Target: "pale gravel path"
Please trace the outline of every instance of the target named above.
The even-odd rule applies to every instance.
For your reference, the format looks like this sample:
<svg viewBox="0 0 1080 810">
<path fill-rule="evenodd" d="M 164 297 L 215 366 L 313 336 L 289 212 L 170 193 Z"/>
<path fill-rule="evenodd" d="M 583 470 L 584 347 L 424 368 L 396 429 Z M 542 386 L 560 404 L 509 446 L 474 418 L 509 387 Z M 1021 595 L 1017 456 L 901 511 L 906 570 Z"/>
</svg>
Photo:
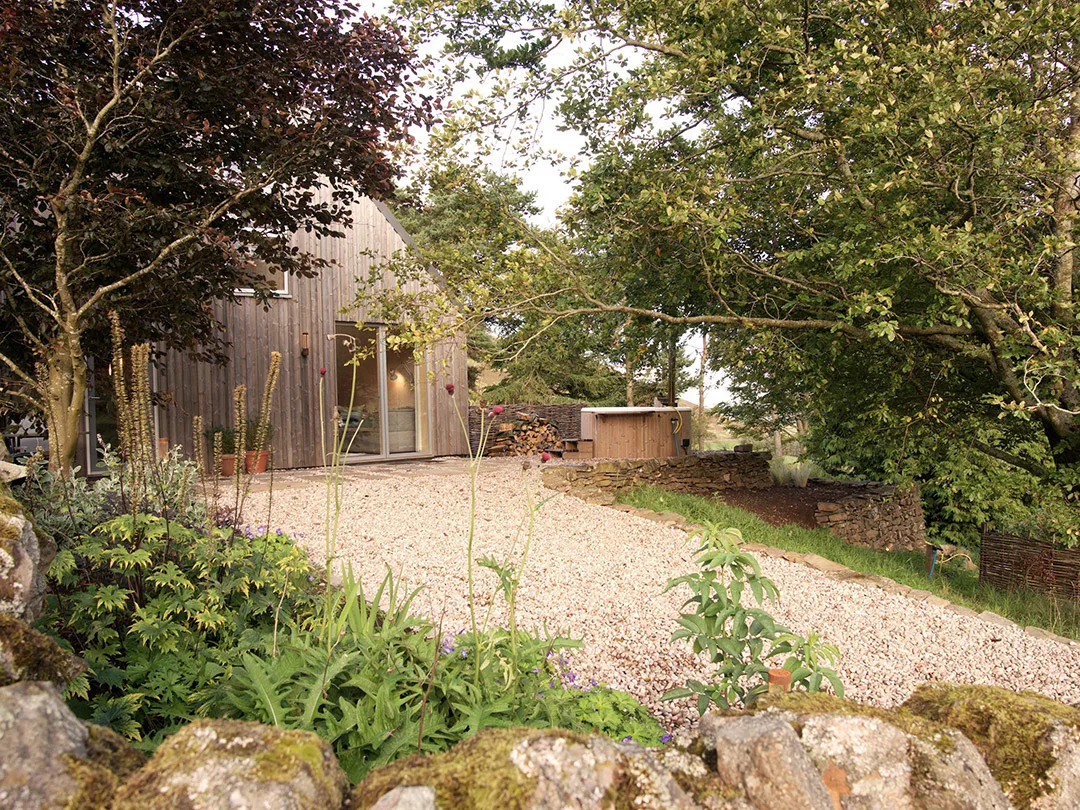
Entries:
<svg viewBox="0 0 1080 810">
<path fill-rule="evenodd" d="M 660 703 L 659 695 L 689 677 L 706 678 L 710 669 L 691 654 L 687 645 L 669 641 L 683 596 L 677 592 L 662 594 L 667 578 L 693 570 L 693 548 L 681 530 L 539 488 L 537 470 L 522 471 L 520 462 L 491 460 L 478 483 L 477 533 L 473 556 L 506 556 L 526 509 L 525 480 L 541 498 L 552 497 L 539 511 L 519 599 L 519 624 L 525 627 L 546 626 L 585 640 L 585 649 L 573 653 L 573 668 L 583 680 L 592 678 L 635 694 L 670 727 L 697 716 L 687 704 Z M 762 571 L 778 585 L 782 600 L 770 612 L 798 633 L 814 628 L 841 648 L 840 674 L 850 698 L 889 707 L 904 700 L 920 683 L 941 680 L 1029 689 L 1072 704 L 1080 701 L 1080 647 L 1029 637 L 1019 629 L 996 626 L 882 590 L 829 579 L 821 572 L 783 560 L 761 557 Z M 352 563 L 354 571 L 373 586 L 388 565 L 414 585 L 425 584 L 415 606 L 451 630 L 467 626 L 465 547 L 468 518 L 468 479 L 460 475 L 384 475 L 374 471 L 345 481 L 337 553 Z M 325 559 L 324 529 L 325 487 L 314 483 L 275 491 L 271 525 L 295 536 L 318 565 Z M 476 569 L 479 602 L 486 608 L 497 580 L 491 571 Z M 246 514 L 265 516 L 265 492 L 250 497 Z M 499 597 L 492 621 L 506 619 Z"/>
</svg>

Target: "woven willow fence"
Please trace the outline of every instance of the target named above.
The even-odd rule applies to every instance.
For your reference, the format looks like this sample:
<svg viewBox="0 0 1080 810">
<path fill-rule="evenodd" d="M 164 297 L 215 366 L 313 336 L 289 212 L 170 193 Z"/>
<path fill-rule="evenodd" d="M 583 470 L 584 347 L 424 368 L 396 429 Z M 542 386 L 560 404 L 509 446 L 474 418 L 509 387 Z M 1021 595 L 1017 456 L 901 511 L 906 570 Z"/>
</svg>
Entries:
<svg viewBox="0 0 1080 810">
<path fill-rule="evenodd" d="M 1010 591 L 1025 588 L 1066 598 L 1080 600 L 1080 548 L 1067 549 L 1044 542 L 1020 536 L 982 532 L 980 551 L 980 580 L 1002 590 Z"/>
</svg>

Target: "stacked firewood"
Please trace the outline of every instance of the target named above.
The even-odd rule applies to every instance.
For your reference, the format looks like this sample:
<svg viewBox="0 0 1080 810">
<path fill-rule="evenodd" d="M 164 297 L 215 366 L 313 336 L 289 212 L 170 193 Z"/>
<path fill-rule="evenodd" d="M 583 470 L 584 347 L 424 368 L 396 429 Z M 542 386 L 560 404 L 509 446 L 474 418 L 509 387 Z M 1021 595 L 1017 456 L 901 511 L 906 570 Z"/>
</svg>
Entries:
<svg viewBox="0 0 1080 810">
<path fill-rule="evenodd" d="M 555 424 L 535 413 L 520 411 L 512 414 L 504 413 L 492 417 L 488 435 L 486 452 L 490 455 L 499 456 L 521 456 L 538 454 L 544 451 L 556 450 L 561 447 L 561 440 L 559 431 Z M 506 419 L 507 415 L 513 418 Z"/>
</svg>

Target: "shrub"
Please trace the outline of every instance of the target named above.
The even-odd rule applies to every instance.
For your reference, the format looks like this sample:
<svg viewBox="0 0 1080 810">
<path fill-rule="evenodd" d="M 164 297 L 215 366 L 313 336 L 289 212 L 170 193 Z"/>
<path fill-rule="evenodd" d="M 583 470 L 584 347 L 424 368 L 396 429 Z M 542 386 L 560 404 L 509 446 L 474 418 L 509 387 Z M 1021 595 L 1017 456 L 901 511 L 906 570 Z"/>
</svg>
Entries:
<svg viewBox="0 0 1080 810">
<path fill-rule="evenodd" d="M 696 697 L 698 712 L 704 714 L 711 702 L 723 709 L 752 703 L 767 690 L 769 660 L 784 655 L 783 668 L 792 673 L 792 688 L 817 692 L 827 680 L 839 696 L 843 695 L 842 684 L 832 667 L 840 655 L 834 646 L 823 643 L 815 633 L 804 639 L 776 622 L 760 605 L 779 596 L 772 581 L 761 575 L 759 564 L 753 556 L 740 550 L 741 533 L 736 529 L 720 529 L 716 524 L 706 523 L 697 534 L 702 540 L 697 560 L 701 571 L 669 580 L 666 591 L 685 584 L 693 594 L 683 605 L 693 605 L 693 611 L 680 614 L 680 629 L 673 633 L 672 640 L 690 640 L 695 653 L 707 652 L 712 663 L 716 665 L 714 682 L 707 684 L 694 680 L 665 694 L 664 699 Z M 759 607 L 743 605 L 743 598 L 749 592 Z"/>
<path fill-rule="evenodd" d="M 54 538 L 60 548 L 70 547 L 113 517 L 137 512 L 161 516 L 191 527 L 202 525 L 207 517 L 205 505 L 195 492 L 198 475 L 195 463 L 182 459 L 180 447 L 173 447 L 165 457 L 147 466 L 143 481 L 137 487 L 132 467 L 123 463 L 119 454 L 105 444 L 102 449 L 106 474 L 95 481 L 85 477 L 64 478 L 60 473 L 49 470 L 44 463 L 35 463 L 28 468 L 28 476 L 14 492 L 28 508 L 37 527 Z"/>
<path fill-rule="evenodd" d="M 114 517 L 59 551 L 49 570 L 51 590 L 42 622 L 87 661 L 91 671 L 68 687 L 72 709 L 85 720 L 111 727 L 149 747 L 193 717 L 215 685 L 229 678 L 235 661 L 244 651 L 257 648 L 292 616 L 302 616 L 312 602 L 311 570 L 302 551 L 284 535 L 270 534 L 249 538 L 225 527 L 200 532 L 164 516 L 139 514 Z"/>
</svg>

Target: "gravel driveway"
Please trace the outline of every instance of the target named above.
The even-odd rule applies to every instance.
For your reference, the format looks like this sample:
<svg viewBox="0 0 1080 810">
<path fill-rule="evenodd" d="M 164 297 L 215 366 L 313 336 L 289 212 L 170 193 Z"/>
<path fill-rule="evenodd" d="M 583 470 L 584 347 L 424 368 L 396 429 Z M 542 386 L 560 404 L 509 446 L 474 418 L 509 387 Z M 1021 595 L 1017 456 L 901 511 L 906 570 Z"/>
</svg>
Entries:
<svg viewBox="0 0 1080 810">
<path fill-rule="evenodd" d="M 689 702 L 661 703 L 660 694 L 692 677 L 707 677 L 710 669 L 684 645 L 670 642 L 683 594 L 662 592 L 668 578 L 693 570 L 693 546 L 682 531 L 541 488 L 537 469 L 523 470 L 519 460 L 486 460 L 478 482 L 475 557 L 505 557 L 517 538 L 518 555 L 525 536 L 518 530 L 527 511 L 526 484 L 538 500 L 549 498 L 539 511 L 519 596 L 519 625 L 547 628 L 584 639 L 585 649 L 573 653 L 572 667 L 581 679 L 595 679 L 636 695 L 669 727 L 697 717 Z M 797 633 L 815 629 L 841 649 L 840 673 L 849 697 L 885 707 L 902 702 L 920 683 L 939 680 L 1029 689 L 1069 703 L 1080 702 L 1080 646 L 1029 637 L 1018 629 L 993 625 L 874 588 L 828 579 L 821 572 L 780 559 L 761 558 L 762 571 L 776 583 L 782 598 L 770 611 Z M 464 463 L 443 461 L 428 474 L 416 466 L 395 473 L 393 466 L 352 470 L 344 483 L 337 551 L 372 588 L 390 566 L 412 585 L 424 584 L 415 606 L 452 631 L 468 624 L 465 569 L 469 495 Z M 290 532 L 320 566 L 325 559 L 325 486 L 313 479 L 274 490 L 270 526 Z M 478 602 L 487 610 L 497 581 L 493 572 L 477 568 Z M 267 493 L 251 494 L 245 511 L 251 523 L 266 523 Z M 501 599 L 497 597 L 492 622 L 506 620 Z"/>
</svg>

